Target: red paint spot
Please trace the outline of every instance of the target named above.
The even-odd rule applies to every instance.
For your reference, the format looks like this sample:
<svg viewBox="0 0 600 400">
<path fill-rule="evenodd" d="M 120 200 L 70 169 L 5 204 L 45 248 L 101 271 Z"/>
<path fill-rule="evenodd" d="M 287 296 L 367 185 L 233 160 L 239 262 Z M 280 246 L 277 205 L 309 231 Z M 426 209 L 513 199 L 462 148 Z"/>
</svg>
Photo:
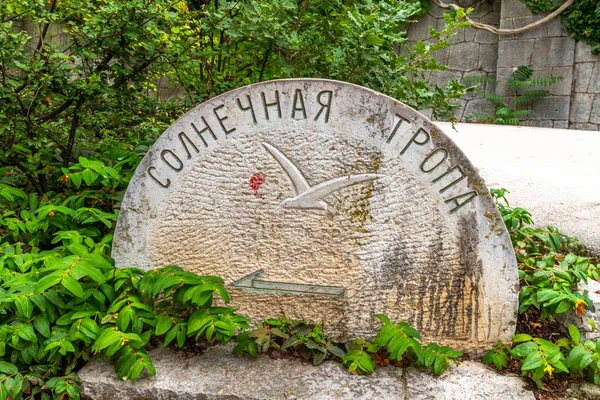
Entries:
<svg viewBox="0 0 600 400">
<path fill-rule="evenodd" d="M 253 174 L 249 182 L 249 186 L 253 191 L 255 196 L 259 195 L 258 194 L 258 191 L 261 185 L 265 182 L 265 178 L 263 174 Z"/>
</svg>

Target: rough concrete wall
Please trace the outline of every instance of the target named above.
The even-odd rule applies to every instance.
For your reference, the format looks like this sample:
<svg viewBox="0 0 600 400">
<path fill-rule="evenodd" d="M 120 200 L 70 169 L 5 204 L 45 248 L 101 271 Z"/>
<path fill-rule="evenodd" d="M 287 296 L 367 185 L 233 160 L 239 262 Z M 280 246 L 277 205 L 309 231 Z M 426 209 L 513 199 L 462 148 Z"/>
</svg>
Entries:
<svg viewBox="0 0 600 400">
<path fill-rule="evenodd" d="M 577 42 L 575 49 L 574 78 L 573 91 L 571 102 L 569 122 L 569 127 L 575 129 L 596 130 L 600 130 L 600 56 L 591 54 L 592 47 L 583 42 Z"/>
<path fill-rule="evenodd" d="M 429 75 L 429 83 L 443 86 L 452 79 L 460 80 L 468 76 L 482 76 L 495 77 L 497 67 L 498 37 L 490 32 L 472 29 L 461 29 L 452 41 L 453 45 L 449 48 L 437 52 L 436 59 L 440 62 L 449 66 L 448 70 Z M 418 23 L 410 25 L 407 33 L 408 45 L 412 45 L 419 40 L 426 40 L 430 38 L 429 27 L 433 27 L 440 31 L 445 27 L 443 18 L 444 10 L 432 4 L 431 11 L 420 18 Z M 456 111 L 457 117 L 462 121 L 468 120 L 475 113 L 492 109 L 489 102 L 480 98 L 475 93 L 470 93 L 463 99 L 458 100 L 459 107 Z M 500 3 L 496 2 L 492 5 L 486 2 L 478 2 L 480 3 L 470 16 L 475 21 L 498 27 L 500 23 Z M 467 0 L 462 2 L 467 6 L 477 3 L 477 0 Z"/>
<path fill-rule="evenodd" d="M 443 86 L 452 78 L 461 78 L 471 75 L 486 75 L 494 77 L 499 81 L 495 93 L 512 100 L 514 93 L 506 85 L 507 78 L 519 65 L 532 65 L 535 76 L 563 76 L 563 80 L 550 88 L 550 96 L 536 101 L 531 107 L 531 116 L 522 125 L 593 130 L 600 130 L 600 56 L 593 55 L 587 43 L 574 41 L 563 28 L 561 18 L 559 17 L 535 29 L 518 35 L 497 36 L 489 32 L 470 28 L 455 37 L 453 46 L 441 53 L 437 58 L 449 66 L 449 70 L 431 75 L 430 82 Z M 501 0 L 490 6 L 487 2 L 480 2 L 471 15 L 473 20 L 506 29 L 516 29 L 530 24 L 545 16 L 532 14 L 522 0 Z M 443 26 L 443 10 L 434 5 L 431 11 L 408 31 L 410 43 L 428 38 L 428 26 Z M 490 103 L 472 94 L 462 100 L 456 114 L 460 121 L 470 121 L 475 113 L 492 109 Z M 476 2 L 463 2 L 466 6 Z"/>
</svg>

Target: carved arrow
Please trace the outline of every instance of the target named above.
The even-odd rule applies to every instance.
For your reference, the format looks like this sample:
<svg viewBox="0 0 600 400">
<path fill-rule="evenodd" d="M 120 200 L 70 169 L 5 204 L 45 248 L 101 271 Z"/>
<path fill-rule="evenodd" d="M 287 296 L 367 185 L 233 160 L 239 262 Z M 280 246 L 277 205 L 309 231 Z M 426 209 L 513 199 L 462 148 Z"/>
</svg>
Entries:
<svg viewBox="0 0 600 400">
<path fill-rule="evenodd" d="M 334 298 L 340 298 L 344 296 L 345 288 L 337 286 L 316 285 L 298 284 L 279 282 L 270 282 L 257 279 L 265 272 L 261 269 L 230 284 L 230 288 L 246 290 L 258 293 L 275 294 L 281 294 L 304 295 Z"/>
</svg>

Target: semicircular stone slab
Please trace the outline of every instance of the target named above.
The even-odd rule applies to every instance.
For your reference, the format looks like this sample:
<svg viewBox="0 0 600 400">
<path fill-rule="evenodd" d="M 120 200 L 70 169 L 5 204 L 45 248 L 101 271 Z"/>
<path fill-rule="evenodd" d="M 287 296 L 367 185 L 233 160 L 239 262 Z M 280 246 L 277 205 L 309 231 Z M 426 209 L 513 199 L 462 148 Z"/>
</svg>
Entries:
<svg viewBox="0 0 600 400">
<path fill-rule="evenodd" d="M 481 177 L 455 144 L 425 117 L 396 100 L 360 86 L 330 80 L 296 79 L 265 82 L 230 91 L 199 105 L 180 118 L 161 135 L 136 170 L 123 201 L 113 244 L 113 256 L 118 267 L 155 268 L 173 264 L 196 273 L 223 276 L 232 296 L 232 305 L 254 321 L 283 314 L 290 318 L 323 321 L 329 333 L 372 338 L 380 325 L 374 314 L 385 313 L 393 320 L 405 320 L 422 332 L 425 338 L 473 352 L 484 351 L 501 339 L 508 342 L 514 333 L 517 309 L 518 277 L 515 257 L 508 234 Z"/>
</svg>

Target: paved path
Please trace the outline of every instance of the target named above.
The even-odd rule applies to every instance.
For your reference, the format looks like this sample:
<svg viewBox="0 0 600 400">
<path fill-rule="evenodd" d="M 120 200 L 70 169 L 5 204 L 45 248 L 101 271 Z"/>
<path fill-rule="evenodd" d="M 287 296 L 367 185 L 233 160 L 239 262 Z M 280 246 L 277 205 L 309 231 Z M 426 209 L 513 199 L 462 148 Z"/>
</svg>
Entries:
<svg viewBox="0 0 600 400">
<path fill-rule="evenodd" d="M 565 233 L 577 236 L 595 253 L 600 254 L 600 132 L 477 124 L 456 124 L 456 132 L 449 123 L 437 123 L 463 151 L 479 171 L 489 187 L 498 188 L 504 187 L 510 191 L 508 198 L 512 206 L 528 208 L 538 226 L 555 225 Z"/>
</svg>

